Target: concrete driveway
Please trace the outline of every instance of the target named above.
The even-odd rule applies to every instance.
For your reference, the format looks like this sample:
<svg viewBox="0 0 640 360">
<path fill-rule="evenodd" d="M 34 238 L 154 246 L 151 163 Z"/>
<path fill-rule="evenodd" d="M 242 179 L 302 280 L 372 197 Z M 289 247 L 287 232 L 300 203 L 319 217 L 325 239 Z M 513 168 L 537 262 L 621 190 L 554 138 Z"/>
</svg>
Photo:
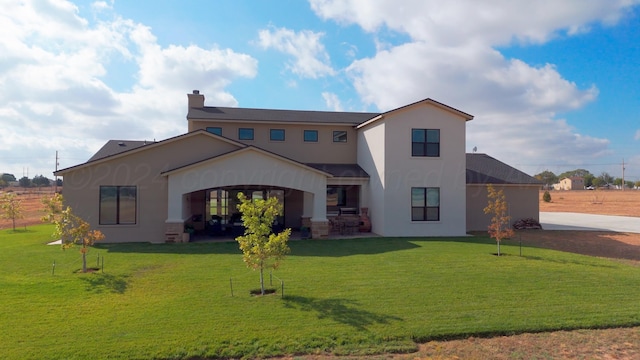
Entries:
<svg viewBox="0 0 640 360">
<path fill-rule="evenodd" d="M 640 233 L 640 218 L 636 217 L 632 217 L 588 214 L 579 213 L 557 212 L 540 212 L 540 222 L 544 230 L 570 230 L 593 231 L 610 231 L 619 232 Z"/>
</svg>

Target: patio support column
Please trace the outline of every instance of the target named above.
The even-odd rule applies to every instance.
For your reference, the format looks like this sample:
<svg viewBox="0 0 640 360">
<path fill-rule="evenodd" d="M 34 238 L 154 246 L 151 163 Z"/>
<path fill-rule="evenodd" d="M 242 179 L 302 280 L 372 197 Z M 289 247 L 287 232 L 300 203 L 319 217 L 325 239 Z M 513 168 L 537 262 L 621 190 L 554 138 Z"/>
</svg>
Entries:
<svg viewBox="0 0 640 360">
<path fill-rule="evenodd" d="M 178 242 L 182 241 L 182 234 L 184 231 L 183 208 L 183 196 L 180 191 L 176 188 L 174 180 L 169 176 L 168 186 L 167 213 L 167 218 L 165 221 L 165 242 Z"/>
<path fill-rule="evenodd" d="M 326 238 L 329 233 L 329 227 L 328 220 L 326 216 L 326 183 L 321 189 L 317 189 L 313 194 L 313 214 L 311 218 L 311 235 L 313 239 L 320 238 Z"/>
</svg>

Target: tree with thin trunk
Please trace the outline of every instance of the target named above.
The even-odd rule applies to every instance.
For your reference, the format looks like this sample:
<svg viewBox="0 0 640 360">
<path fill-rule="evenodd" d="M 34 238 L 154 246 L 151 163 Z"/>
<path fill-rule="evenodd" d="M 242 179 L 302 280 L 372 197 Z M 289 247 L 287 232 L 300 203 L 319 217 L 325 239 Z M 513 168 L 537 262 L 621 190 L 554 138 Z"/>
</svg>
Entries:
<svg viewBox="0 0 640 360">
<path fill-rule="evenodd" d="M 45 215 L 41 220 L 55 224 L 54 236 L 60 238 L 63 250 L 73 247 L 77 245 L 81 246 L 80 251 L 82 255 L 82 269 L 83 273 L 87 273 L 87 266 L 86 255 L 89 251 L 89 247 L 94 245 L 95 242 L 104 239 L 104 234 L 98 230 L 91 230 L 89 223 L 73 213 L 70 206 L 63 207 L 63 199 L 61 195 L 56 193 L 49 199 L 44 199 L 43 201 Z"/>
<path fill-rule="evenodd" d="M 496 240 L 498 250 L 497 255 L 500 256 L 500 244 L 502 239 L 509 238 L 515 235 L 514 231 L 510 226 L 510 217 L 508 214 L 508 205 L 503 191 L 495 189 L 492 184 L 487 184 L 488 200 L 488 205 L 484 209 L 484 214 L 492 214 L 491 222 L 488 228 L 489 235 Z"/>
<path fill-rule="evenodd" d="M 265 295 L 264 276 L 263 272 L 265 268 L 271 268 L 275 269 L 279 266 L 279 262 L 290 252 L 287 242 L 292 230 L 288 228 L 277 234 L 272 232 L 272 226 L 276 217 L 282 214 L 283 207 L 274 196 L 266 199 L 248 199 L 243 193 L 239 193 L 237 198 L 241 201 L 237 206 L 242 215 L 243 224 L 245 228 L 244 235 L 236 238 L 243 253 L 243 259 L 249 268 L 260 271 L 260 280 L 261 294 Z"/>
<path fill-rule="evenodd" d="M 16 220 L 23 218 L 22 205 L 21 200 L 16 197 L 15 193 L 4 193 L 0 198 L 0 207 L 2 218 L 12 220 L 13 231 L 17 230 L 16 229 Z"/>
</svg>

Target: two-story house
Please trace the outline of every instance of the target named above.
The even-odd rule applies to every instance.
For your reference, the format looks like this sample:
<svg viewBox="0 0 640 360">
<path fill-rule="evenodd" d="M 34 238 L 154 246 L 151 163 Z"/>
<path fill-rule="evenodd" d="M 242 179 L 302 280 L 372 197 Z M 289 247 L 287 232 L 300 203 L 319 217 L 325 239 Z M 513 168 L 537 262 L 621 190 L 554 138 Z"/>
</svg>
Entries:
<svg viewBox="0 0 640 360">
<path fill-rule="evenodd" d="M 467 188 L 469 173 L 465 151 L 465 125 L 473 116 L 428 98 L 384 113 L 366 113 L 253 109 L 205 106 L 204 96 L 195 90 L 188 97 L 188 133 L 157 142 L 111 140 L 85 163 L 58 171 L 56 175 L 64 177 L 64 201 L 105 235 L 108 242 L 154 242 L 177 241 L 187 223 L 202 231 L 213 218 L 228 228 L 238 222 L 237 195 L 240 191 L 253 198 L 276 197 L 284 204 L 284 215 L 279 221 L 281 225 L 294 228 L 309 227 L 313 238 L 323 238 L 331 232 L 334 218 L 346 213 L 368 211 L 372 232 L 384 236 L 464 236 L 468 228 L 468 202 L 486 203 L 486 196 L 468 197 Z M 529 189 L 526 197 L 536 201 L 524 211 L 537 219 L 537 181 L 524 173 L 519 189 Z M 493 169 L 512 174 L 520 172 L 490 157 Z M 473 180 L 492 178 L 485 174 Z"/>
</svg>

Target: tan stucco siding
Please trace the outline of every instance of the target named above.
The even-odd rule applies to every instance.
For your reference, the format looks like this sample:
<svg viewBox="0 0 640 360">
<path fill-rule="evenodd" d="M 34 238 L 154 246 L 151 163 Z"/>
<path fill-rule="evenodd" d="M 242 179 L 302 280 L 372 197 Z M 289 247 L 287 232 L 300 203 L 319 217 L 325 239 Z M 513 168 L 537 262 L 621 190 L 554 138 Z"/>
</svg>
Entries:
<svg viewBox="0 0 640 360">
<path fill-rule="evenodd" d="M 189 127 L 190 131 L 212 127 L 222 127 L 222 136 L 267 150 L 297 161 L 305 163 L 356 163 L 357 134 L 353 126 L 344 125 L 290 124 L 270 124 L 239 122 L 217 122 L 192 120 Z M 254 140 L 238 140 L 238 128 L 254 128 Z M 285 129 L 285 141 L 270 141 L 270 129 Z M 304 142 L 303 134 L 305 130 L 318 130 L 318 142 Z M 347 142 L 333 142 L 333 131 L 347 131 Z"/>
<path fill-rule="evenodd" d="M 72 207 L 75 212 L 87 220 L 93 228 L 100 230 L 106 235 L 105 242 L 164 242 L 164 224 L 167 212 L 167 180 L 160 172 L 234 150 L 236 146 L 223 142 L 205 134 L 201 134 L 178 139 L 140 151 L 136 151 L 129 155 L 116 157 L 110 160 L 102 160 L 93 165 L 84 166 L 65 172 L 63 177 L 65 185 L 64 193 L 65 203 Z M 137 186 L 137 220 L 135 225 L 99 225 L 99 186 L 133 186 Z"/>
<path fill-rule="evenodd" d="M 539 221 L 539 185 L 507 185 L 509 186 L 493 185 L 496 190 L 503 190 L 507 201 L 512 225 L 514 221 L 525 218 L 532 218 Z M 467 231 L 486 231 L 491 220 L 491 215 L 484 213 L 484 209 L 488 203 L 486 185 L 479 185 L 471 184 L 467 186 L 466 192 L 467 206 L 466 210 L 467 214 Z"/>
<path fill-rule="evenodd" d="M 384 194 L 384 236 L 460 236 L 466 234 L 465 189 L 466 184 L 465 173 L 466 165 L 465 142 L 465 119 L 452 113 L 427 104 L 421 104 L 394 113 L 383 120 L 386 124 L 385 141 L 387 145 L 385 153 Z M 411 187 L 440 187 L 440 221 L 411 221 L 411 191 Z M 411 152 L 411 129 L 440 129 L 440 157 L 412 157 Z"/>
</svg>

